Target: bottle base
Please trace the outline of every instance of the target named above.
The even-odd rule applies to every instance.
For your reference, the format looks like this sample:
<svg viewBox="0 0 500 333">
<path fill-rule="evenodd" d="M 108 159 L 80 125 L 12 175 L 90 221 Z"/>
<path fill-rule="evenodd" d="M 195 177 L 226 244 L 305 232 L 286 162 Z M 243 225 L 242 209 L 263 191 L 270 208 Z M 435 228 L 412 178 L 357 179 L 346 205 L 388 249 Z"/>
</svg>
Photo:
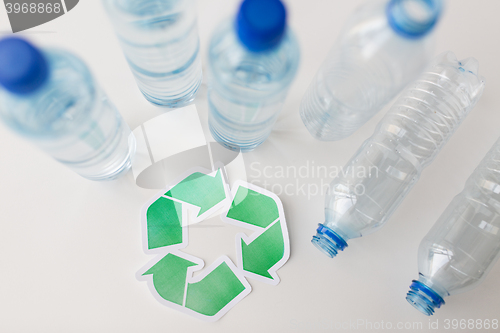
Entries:
<svg viewBox="0 0 500 333">
<path fill-rule="evenodd" d="M 225 140 L 220 136 L 218 132 L 213 129 L 212 126 L 209 126 L 212 137 L 220 144 L 225 148 L 234 151 L 245 153 L 250 152 L 254 150 L 260 145 L 264 142 L 263 141 L 258 143 L 252 144 L 245 144 L 233 142 L 226 140 Z"/>
<path fill-rule="evenodd" d="M 90 180 L 95 181 L 110 181 L 115 180 L 126 174 L 130 169 L 132 165 L 132 159 L 129 157 L 117 170 L 112 173 L 104 175 L 96 176 L 82 176 Z"/>
<path fill-rule="evenodd" d="M 260 134 L 259 136 L 251 135 L 253 136 L 247 136 L 247 140 L 235 140 L 238 138 L 230 138 L 221 134 L 216 128 L 220 128 L 219 124 L 214 125 L 213 123 L 214 121 L 209 114 L 209 127 L 212 137 L 220 144 L 224 147 L 230 150 L 235 151 L 240 151 L 244 153 L 250 152 L 254 150 L 264 142 L 268 137 L 270 133 L 270 130 Z M 210 112 L 214 112 L 211 109 Z"/>
<path fill-rule="evenodd" d="M 419 281 L 413 280 L 410 286 L 410 290 L 407 295 L 406 300 L 414 307 L 418 310 L 425 315 L 430 316 L 434 314 L 436 306 L 438 309 L 445 303 L 441 296 L 435 292 L 435 291 Z"/>
<path fill-rule="evenodd" d="M 141 92 L 148 102 L 156 106 L 170 108 L 180 108 L 192 103 L 195 99 L 198 91 L 201 85 L 202 79 L 200 79 L 190 92 L 183 96 L 178 98 L 162 97 L 156 97 L 149 94 L 140 88 Z"/>
<path fill-rule="evenodd" d="M 339 235 L 335 232 L 329 228 L 324 226 L 323 224 L 319 224 L 317 230 L 317 234 L 313 238 L 311 242 L 322 252 L 329 257 L 333 258 L 337 255 L 339 251 L 342 251 L 348 246 L 345 240 Z"/>
<path fill-rule="evenodd" d="M 96 181 L 111 181 L 123 176 L 131 169 L 136 150 L 136 140 L 134 134 L 130 133 L 125 141 L 121 141 L 122 145 L 124 144 L 126 150 L 122 156 L 122 158 L 113 154 L 107 157 L 105 157 L 99 162 L 90 166 L 87 164 L 80 164 L 79 167 L 69 165 L 66 163 L 62 163 L 71 167 L 77 173 L 81 176 L 89 180 Z M 119 150 L 115 150 L 112 152 L 121 151 Z"/>
<path fill-rule="evenodd" d="M 337 141 L 342 140 L 350 136 L 370 118 L 364 119 L 352 119 L 354 114 L 359 116 L 367 112 L 362 110 L 352 110 L 340 102 L 332 98 L 328 106 L 324 106 L 324 103 L 319 101 L 320 97 L 313 86 L 308 89 L 301 102 L 299 114 L 304 125 L 310 134 L 316 139 L 322 141 Z"/>
</svg>

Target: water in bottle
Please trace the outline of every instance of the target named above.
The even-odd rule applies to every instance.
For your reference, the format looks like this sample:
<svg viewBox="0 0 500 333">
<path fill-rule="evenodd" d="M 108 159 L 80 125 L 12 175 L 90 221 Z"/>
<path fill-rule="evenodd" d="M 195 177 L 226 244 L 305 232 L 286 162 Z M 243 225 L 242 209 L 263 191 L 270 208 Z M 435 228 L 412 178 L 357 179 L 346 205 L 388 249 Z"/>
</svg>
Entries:
<svg viewBox="0 0 500 333">
<path fill-rule="evenodd" d="M 347 171 L 331 182 L 326 199 L 324 224 L 320 224 L 312 241 L 326 255 L 333 257 L 347 246 L 347 240 L 369 234 L 382 227 L 417 181 L 423 169 L 430 164 L 477 102 L 482 94 L 485 80 L 478 74 L 478 62 L 473 57 L 458 61 L 453 53 L 447 52 L 437 57 L 434 64 L 415 81 L 408 86 L 378 125 L 373 135 L 365 141 L 346 166 Z"/>
<path fill-rule="evenodd" d="M 76 57 L 66 52 L 58 50 L 40 50 L 24 40 L 16 37 L 9 37 L 0 41 L 0 118 L 13 130 L 34 143 L 50 155 L 82 176 L 92 180 L 107 180 L 114 179 L 123 174 L 131 167 L 131 160 L 135 150 L 135 139 L 128 126 L 100 88 L 96 84 L 86 65 Z"/>
<path fill-rule="evenodd" d="M 375 2 L 370 2 L 356 11 L 349 21 L 310 85 L 301 102 L 300 113 L 303 122 L 308 130 L 316 139 L 328 141 L 344 139 L 353 133 L 366 122 L 406 86 L 418 76 L 432 58 L 434 40 L 432 31 L 440 16 L 442 5 L 441 0 L 383 0 Z"/>
<path fill-rule="evenodd" d="M 411 284 L 407 297 L 409 303 L 426 315 L 432 315 L 436 309 L 445 303 L 443 299 L 448 296 L 471 290 L 483 281 L 494 264 L 500 256 L 500 138 L 485 157 L 467 181 L 463 191 L 455 197 L 429 232 L 421 242 L 418 253 L 419 278 Z"/>
<path fill-rule="evenodd" d="M 195 5 L 195 0 L 103 0 L 105 6 L 113 24 L 124 53 L 138 85 L 147 100 L 154 104 L 169 107 L 180 107 L 188 104 L 193 101 L 195 97 L 202 80 L 202 72 L 199 48 L 199 41 Z"/>
<path fill-rule="evenodd" d="M 299 48 L 295 37 L 286 24 L 286 12 L 281 0 L 244 0 L 241 5 L 237 17 L 222 23 L 214 33 L 209 48 L 209 90 L 208 94 L 209 110 L 209 126 L 213 137 L 225 147 L 232 150 L 251 151 L 264 142 L 269 135 L 281 109 L 289 87 L 296 73 L 299 61 Z"/>
</svg>

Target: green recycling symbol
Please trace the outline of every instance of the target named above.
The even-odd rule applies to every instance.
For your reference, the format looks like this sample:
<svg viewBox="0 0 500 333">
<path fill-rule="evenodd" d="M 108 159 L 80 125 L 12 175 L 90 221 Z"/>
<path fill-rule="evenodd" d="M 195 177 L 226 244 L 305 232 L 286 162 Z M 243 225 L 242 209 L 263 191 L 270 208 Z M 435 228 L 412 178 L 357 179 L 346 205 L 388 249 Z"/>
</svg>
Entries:
<svg viewBox="0 0 500 333">
<path fill-rule="evenodd" d="M 219 319 L 247 295 L 251 292 L 251 287 L 246 278 L 250 278 L 274 285 L 280 281 L 276 271 L 285 264 L 289 257 L 289 241 L 286 222 L 281 201 L 274 193 L 242 181 L 235 182 L 230 192 L 221 168 L 213 172 L 202 169 L 193 169 L 149 201 L 142 209 L 143 246 L 146 253 L 154 253 L 159 255 L 138 272 L 137 279 L 147 281 L 152 293 L 158 301 L 167 306 L 207 321 L 214 321 Z M 246 228 L 251 232 L 249 236 L 243 233 L 236 234 L 236 244 L 237 266 L 225 254 L 193 278 L 193 273 L 204 268 L 204 260 L 180 251 L 188 245 L 188 225 L 202 221 L 222 209 L 221 218 L 224 222 Z"/>
</svg>

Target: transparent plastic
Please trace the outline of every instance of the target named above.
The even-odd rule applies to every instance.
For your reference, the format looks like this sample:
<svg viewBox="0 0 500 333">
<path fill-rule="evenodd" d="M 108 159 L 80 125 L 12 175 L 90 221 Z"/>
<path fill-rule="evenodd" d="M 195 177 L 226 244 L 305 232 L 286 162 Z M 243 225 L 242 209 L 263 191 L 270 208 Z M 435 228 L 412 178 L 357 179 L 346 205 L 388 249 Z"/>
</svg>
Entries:
<svg viewBox="0 0 500 333">
<path fill-rule="evenodd" d="M 363 143 L 361 147 L 346 165 L 345 173 L 334 179 L 330 185 L 326 199 L 325 212 L 325 221 L 313 238 L 313 244 L 330 257 L 334 257 L 338 252 L 347 246 L 347 240 L 372 233 L 382 227 L 417 181 L 423 169 L 433 161 L 436 156 L 477 102 L 482 94 L 485 80 L 477 74 L 479 62 L 472 58 L 458 61 L 453 53 L 447 52 L 437 57 L 434 64 L 405 90 L 378 125 L 373 135 Z"/>
<path fill-rule="evenodd" d="M 169 107 L 181 107 L 192 102 L 195 97 L 202 80 L 202 70 L 200 56 L 195 4 L 195 0 L 102 0 L 113 24 L 126 58 L 138 84 L 139 88 L 149 102 L 157 105 Z"/>
<path fill-rule="evenodd" d="M 432 58 L 434 46 L 433 28 L 441 12 L 441 0 L 392 0 L 388 1 L 369 2 L 354 13 L 311 83 L 302 100 L 300 108 L 300 114 L 304 124 L 313 137 L 320 140 L 329 141 L 344 139 L 356 131 L 406 86 L 420 74 Z"/>
<path fill-rule="evenodd" d="M 82 176 L 92 180 L 108 180 L 115 179 L 129 170 L 135 150 L 135 138 L 117 110 L 102 91 L 95 83 L 86 65 L 73 55 L 59 50 L 42 51 L 49 65 L 49 78 L 42 86 L 32 93 L 24 95 L 14 95 L 0 88 L 0 117 L 12 129 L 20 135 L 31 141 L 50 155 Z"/>
<path fill-rule="evenodd" d="M 209 108 L 209 125 L 213 138 L 227 148 L 232 150 L 251 151 L 264 142 L 269 135 L 281 109 L 289 88 L 298 68 L 300 52 L 295 36 L 288 28 L 281 42 L 277 47 L 270 50 L 259 52 L 250 52 L 239 40 L 234 29 L 234 21 L 229 20 L 219 25 L 212 38 L 209 50 L 209 90 L 208 94 Z"/>
<path fill-rule="evenodd" d="M 466 183 L 463 191 L 455 197 L 435 224 L 420 244 L 418 256 L 419 280 L 413 282 L 407 297 L 408 302 L 424 314 L 430 315 L 444 303 L 443 297 L 468 291 L 481 283 L 500 256 L 500 139 L 499 139 L 469 178 Z M 436 302 L 436 295 L 440 296 Z"/>
</svg>

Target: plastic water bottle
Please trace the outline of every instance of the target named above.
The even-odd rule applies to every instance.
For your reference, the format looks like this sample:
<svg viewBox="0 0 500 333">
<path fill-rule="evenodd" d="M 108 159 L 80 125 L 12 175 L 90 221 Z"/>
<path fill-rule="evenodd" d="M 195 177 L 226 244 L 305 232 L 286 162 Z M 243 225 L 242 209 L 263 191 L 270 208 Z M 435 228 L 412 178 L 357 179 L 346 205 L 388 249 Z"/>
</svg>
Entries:
<svg viewBox="0 0 500 333">
<path fill-rule="evenodd" d="M 407 297 L 409 303 L 426 315 L 432 315 L 435 309 L 444 304 L 444 297 L 471 290 L 483 281 L 494 264 L 500 256 L 500 139 L 499 139 L 466 182 L 464 190 L 456 196 L 420 244 L 418 255 L 419 279 L 411 284 Z"/>
<path fill-rule="evenodd" d="M 23 40 L 15 37 L 9 37 L 0 41 L 0 117 L 15 132 L 31 141 L 50 155 L 82 176 L 92 180 L 111 180 L 123 174 L 131 167 L 131 159 L 135 151 L 135 138 L 121 116 L 96 84 L 87 67 L 76 57 L 63 51 L 55 50 L 40 50 Z"/>
<path fill-rule="evenodd" d="M 424 69 L 433 56 L 434 40 L 432 32 L 439 18 L 442 7 L 441 0 L 386 0 L 367 4 L 361 8 L 351 17 L 327 58 L 318 71 L 301 102 L 300 113 L 302 120 L 309 132 L 317 139 L 326 141 L 341 140 L 352 134 L 373 116 L 408 84 L 414 80 Z"/>
<path fill-rule="evenodd" d="M 373 135 L 365 141 L 348 163 L 342 174 L 331 182 L 326 199 L 324 224 L 320 224 L 312 241 L 316 246 L 328 256 L 333 257 L 347 246 L 347 240 L 369 234 L 382 227 L 417 181 L 423 169 L 433 161 L 435 157 L 478 101 L 483 92 L 484 80 L 478 74 L 478 62 L 473 58 L 458 61 L 453 53 L 449 52 L 439 55 L 434 64 L 405 90 L 378 125 Z"/>
<path fill-rule="evenodd" d="M 251 151 L 264 142 L 269 135 L 281 109 L 289 87 L 296 73 L 299 61 L 299 47 L 294 35 L 286 25 L 286 13 L 284 5 L 278 0 L 244 0 L 241 5 L 236 20 L 230 20 L 223 23 L 218 27 L 211 40 L 208 57 L 210 74 L 208 98 L 209 102 L 209 126 L 213 137 L 227 148 L 234 150 Z"/>
<path fill-rule="evenodd" d="M 195 97 L 202 80 L 202 70 L 200 57 L 195 4 L 195 0 L 103 0 L 106 9 L 110 17 L 122 47 L 123 51 L 140 89 L 148 101 L 157 105 L 169 107 L 181 107 L 193 101 Z"/>
</svg>

